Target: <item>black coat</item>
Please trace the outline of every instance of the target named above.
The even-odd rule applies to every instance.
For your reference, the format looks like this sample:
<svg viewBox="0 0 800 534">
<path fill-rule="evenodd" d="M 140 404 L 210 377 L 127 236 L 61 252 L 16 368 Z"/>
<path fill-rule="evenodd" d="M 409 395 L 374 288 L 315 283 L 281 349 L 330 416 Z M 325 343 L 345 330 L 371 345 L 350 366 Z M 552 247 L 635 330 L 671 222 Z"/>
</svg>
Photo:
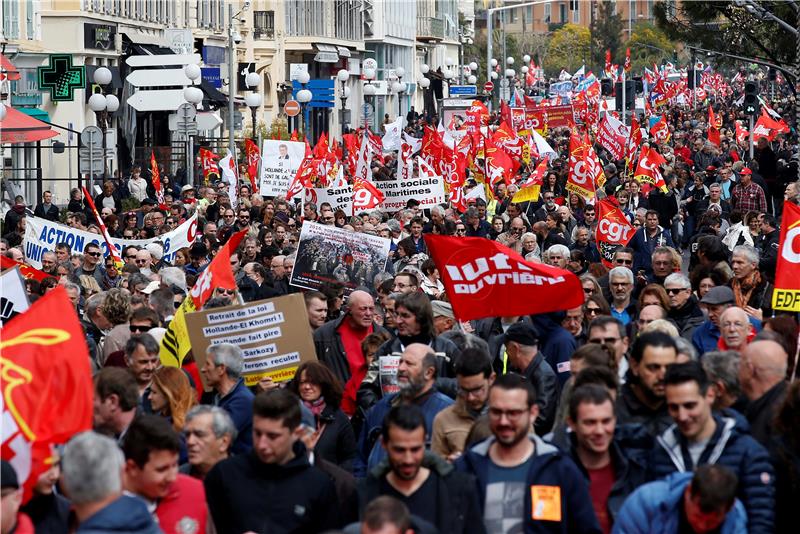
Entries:
<svg viewBox="0 0 800 534">
<path fill-rule="evenodd" d="M 483 503 L 479 502 L 476 483 L 472 475 L 454 470 L 453 466 L 434 454 L 426 451 L 422 465 L 430 470 L 430 477 L 434 477 L 437 499 L 437 518 L 421 517 L 425 520 L 435 524 L 439 532 L 444 534 L 471 533 L 482 534 L 485 530 L 482 515 Z M 391 470 L 387 462 L 382 462 L 371 471 L 359 485 L 359 508 L 361 513 L 371 501 L 380 496 L 381 482 Z"/>
<path fill-rule="evenodd" d="M 34 211 L 34 216 L 46 219 L 54 222 L 58 222 L 59 218 L 60 212 L 57 206 L 53 204 L 50 205 L 49 208 L 45 209 L 44 204 L 39 203 L 36 207 Z"/>
<path fill-rule="evenodd" d="M 330 462 L 347 471 L 351 471 L 353 461 L 356 457 L 357 451 L 355 434 L 348 418 L 340 409 L 326 406 L 319 418 L 318 425 L 326 425 L 314 448 L 314 454 Z"/>
</svg>

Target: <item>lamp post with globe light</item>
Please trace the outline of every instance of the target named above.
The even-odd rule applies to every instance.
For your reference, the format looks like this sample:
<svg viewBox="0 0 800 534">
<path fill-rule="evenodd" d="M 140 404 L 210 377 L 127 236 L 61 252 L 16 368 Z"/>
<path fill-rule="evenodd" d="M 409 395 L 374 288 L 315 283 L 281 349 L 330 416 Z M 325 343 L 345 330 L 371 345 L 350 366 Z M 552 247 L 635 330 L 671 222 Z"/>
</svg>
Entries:
<svg viewBox="0 0 800 534">
<path fill-rule="evenodd" d="M 257 141 L 257 128 L 256 115 L 257 109 L 262 105 L 262 96 L 259 90 L 259 88 L 261 77 L 257 72 L 249 72 L 245 78 L 245 85 L 252 90 L 245 95 L 245 103 L 250 109 L 251 113 L 252 135 L 253 141 Z"/>
<path fill-rule="evenodd" d="M 302 126 L 301 131 L 304 136 L 307 137 L 306 126 L 308 118 L 307 115 L 307 105 L 312 100 L 313 96 L 312 92 L 306 88 L 306 84 L 308 84 L 310 80 L 310 74 L 306 71 L 302 71 L 297 76 L 297 81 L 301 84 L 302 88 L 296 94 L 296 100 L 301 104 Z"/>
<path fill-rule="evenodd" d="M 404 67 L 398 67 L 395 69 L 395 73 L 397 76 L 397 80 L 392 87 L 397 96 L 398 106 L 398 117 L 402 116 L 402 94 L 406 88 L 404 83 L 402 83 L 402 79 L 405 73 Z"/>
<path fill-rule="evenodd" d="M 103 166 L 103 179 L 107 180 L 107 142 L 106 137 L 110 119 L 109 113 L 113 113 L 118 110 L 120 104 L 119 100 L 115 95 L 111 94 L 106 95 L 101 92 L 90 95 L 88 104 L 91 110 L 95 113 L 97 125 L 101 128 L 102 132 Z M 101 67 L 95 70 L 93 78 L 95 83 L 103 89 L 112 82 L 112 72 L 106 67 Z"/>
<path fill-rule="evenodd" d="M 431 81 L 428 75 L 430 71 L 430 67 L 426 64 L 422 64 L 420 67 L 422 77 L 419 82 L 420 87 L 423 89 L 423 115 L 427 123 L 431 115 L 430 105 L 433 101 L 429 101 L 431 97 L 429 92 L 431 83 Z"/>
<path fill-rule="evenodd" d="M 204 95 L 201 89 L 193 84 L 201 77 L 201 68 L 196 64 L 189 64 L 184 67 L 184 73 L 192 84 L 184 89 L 184 98 L 190 105 L 195 107 L 203 102 Z M 188 184 L 194 185 L 194 171 L 195 167 L 194 152 L 194 138 L 191 131 L 187 131 L 186 172 L 186 179 Z M 194 119 L 194 116 L 191 117 L 184 115 L 182 123 L 185 124 Z M 191 108 L 184 108 L 184 113 L 191 112 Z"/>
<path fill-rule="evenodd" d="M 345 69 L 342 69 L 337 72 L 337 79 L 341 84 L 340 98 L 341 100 L 340 119 L 341 133 L 342 137 L 346 131 L 345 123 L 347 119 L 345 117 L 346 113 L 345 107 L 347 98 L 350 96 L 350 89 L 347 85 L 350 75 L 349 71 Z"/>
<path fill-rule="evenodd" d="M 376 78 L 376 70 L 371 67 L 365 67 L 362 72 L 363 76 L 367 83 L 363 87 L 363 91 L 365 102 L 363 107 L 364 113 L 364 127 L 368 127 L 368 122 L 369 118 L 368 107 L 367 97 L 373 100 L 376 93 L 376 87 L 371 82 Z M 374 103 L 372 103 L 373 107 Z"/>
</svg>

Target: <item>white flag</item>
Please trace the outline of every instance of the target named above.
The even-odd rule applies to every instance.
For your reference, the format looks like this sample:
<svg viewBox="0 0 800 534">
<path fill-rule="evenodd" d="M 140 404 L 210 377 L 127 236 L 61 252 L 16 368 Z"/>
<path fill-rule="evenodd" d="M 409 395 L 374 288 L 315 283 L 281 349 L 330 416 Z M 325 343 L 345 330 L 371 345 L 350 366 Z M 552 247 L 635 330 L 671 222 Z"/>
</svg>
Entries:
<svg viewBox="0 0 800 534">
<path fill-rule="evenodd" d="M 357 158 L 356 173 L 354 179 L 360 179 L 372 182 L 372 172 L 370 163 L 372 158 L 372 147 L 366 130 L 365 129 L 361 142 Z"/>
<path fill-rule="evenodd" d="M 551 157 L 556 158 L 557 154 L 545 139 L 533 128 L 532 133 L 537 149 L 539 153 L 540 157 Z"/>
<path fill-rule="evenodd" d="M 236 209 L 238 202 L 238 184 L 236 164 L 234 157 L 228 149 L 226 156 L 219 160 L 218 164 L 222 172 L 222 181 L 228 184 L 228 193 L 232 207 Z"/>
<path fill-rule="evenodd" d="M 389 124 L 385 125 L 385 133 L 382 139 L 382 145 L 384 152 L 387 152 L 400 149 L 401 134 L 403 131 L 403 116 L 398 116 L 396 120 Z"/>
<path fill-rule="evenodd" d="M 26 311 L 30 306 L 23 278 L 17 266 L 12 269 L 8 269 L 0 275 L 0 307 L 0 326 L 15 316 Z"/>
<path fill-rule="evenodd" d="M 408 143 L 411 147 L 411 153 L 412 155 L 420 151 L 422 147 L 422 139 L 416 138 L 411 136 L 404 132 L 403 132 L 402 136 L 405 143 Z"/>
</svg>

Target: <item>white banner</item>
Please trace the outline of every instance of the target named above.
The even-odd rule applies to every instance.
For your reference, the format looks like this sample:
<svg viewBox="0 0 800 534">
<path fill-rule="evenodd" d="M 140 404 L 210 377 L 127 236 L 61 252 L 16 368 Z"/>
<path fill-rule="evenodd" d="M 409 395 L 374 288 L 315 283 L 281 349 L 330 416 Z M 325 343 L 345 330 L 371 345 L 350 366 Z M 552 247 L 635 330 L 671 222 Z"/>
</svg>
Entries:
<svg viewBox="0 0 800 534">
<path fill-rule="evenodd" d="M 263 140 L 259 192 L 261 196 L 282 196 L 286 195 L 290 183 L 296 174 L 305 156 L 305 142 L 299 142 L 276 140 Z"/>
<path fill-rule="evenodd" d="M 27 264 L 41 270 L 41 259 L 43 252 L 54 251 L 56 244 L 63 242 L 70 246 L 73 253 L 83 253 L 86 245 L 90 243 L 95 243 L 99 245 L 104 255 L 108 256 L 107 246 L 100 234 L 83 231 L 44 219 L 36 217 L 28 217 L 26 224 L 24 250 Z M 125 246 L 133 245 L 141 248 L 150 243 L 162 242 L 164 250 L 163 260 L 172 263 L 177 250 L 190 246 L 194 243 L 197 230 L 197 216 L 194 215 L 174 230 L 152 239 L 144 240 L 135 240 L 112 238 L 112 243 L 120 253 Z"/>
<path fill-rule="evenodd" d="M 421 208 L 429 208 L 435 205 L 445 203 L 446 199 L 441 176 L 427 177 L 423 176 L 411 179 L 379 181 L 374 182 L 375 187 L 382 192 L 385 198 L 382 207 L 389 212 L 397 211 L 405 208 L 408 200 L 413 199 L 419 200 Z"/>
<path fill-rule="evenodd" d="M 24 312 L 30 307 L 30 303 L 27 294 L 24 281 L 18 267 L 14 267 L 3 272 L 0 276 L 0 309 L 0 326 L 15 316 Z"/>
<path fill-rule="evenodd" d="M 341 209 L 348 215 L 352 213 L 353 193 L 352 185 L 346 184 L 342 187 L 317 188 L 309 189 L 305 189 L 304 203 L 310 202 L 315 204 L 319 208 L 325 202 L 329 203 L 334 211 Z"/>
</svg>

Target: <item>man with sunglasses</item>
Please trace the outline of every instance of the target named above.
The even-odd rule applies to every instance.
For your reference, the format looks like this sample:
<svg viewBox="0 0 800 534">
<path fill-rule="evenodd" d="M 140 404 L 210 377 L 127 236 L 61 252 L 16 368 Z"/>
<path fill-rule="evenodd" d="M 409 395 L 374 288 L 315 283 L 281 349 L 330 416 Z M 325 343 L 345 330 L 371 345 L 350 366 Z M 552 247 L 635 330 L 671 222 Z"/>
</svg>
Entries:
<svg viewBox="0 0 800 534">
<path fill-rule="evenodd" d="M 690 340 L 695 329 L 705 321 L 705 317 L 699 306 L 697 299 L 693 294 L 690 280 L 683 273 L 672 273 L 664 280 L 664 286 L 668 295 L 670 306 L 668 316 L 677 326 L 681 336 Z"/>
<path fill-rule="evenodd" d="M 613 267 L 626 267 L 629 269 L 633 269 L 634 257 L 634 250 L 628 247 L 620 247 L 613 253 L 612 262 Z M 598 279 L 598 285 L 601 287 L 604 298 L 609 302 L 613 300 L 609 284 L 609 278 L 608 274 L 606 274 Z"/>
<path fill-rule="evenodd" d="M 75 271 L 75 276 L 88 275 L 94 277 L 98 284 L 102 284 L 105 272 L 101 264 L 103 254 L 99 244 L 92 242 L 85 245 L 83 253 L 83 257 L 82 264 Z"/>
</svg>

